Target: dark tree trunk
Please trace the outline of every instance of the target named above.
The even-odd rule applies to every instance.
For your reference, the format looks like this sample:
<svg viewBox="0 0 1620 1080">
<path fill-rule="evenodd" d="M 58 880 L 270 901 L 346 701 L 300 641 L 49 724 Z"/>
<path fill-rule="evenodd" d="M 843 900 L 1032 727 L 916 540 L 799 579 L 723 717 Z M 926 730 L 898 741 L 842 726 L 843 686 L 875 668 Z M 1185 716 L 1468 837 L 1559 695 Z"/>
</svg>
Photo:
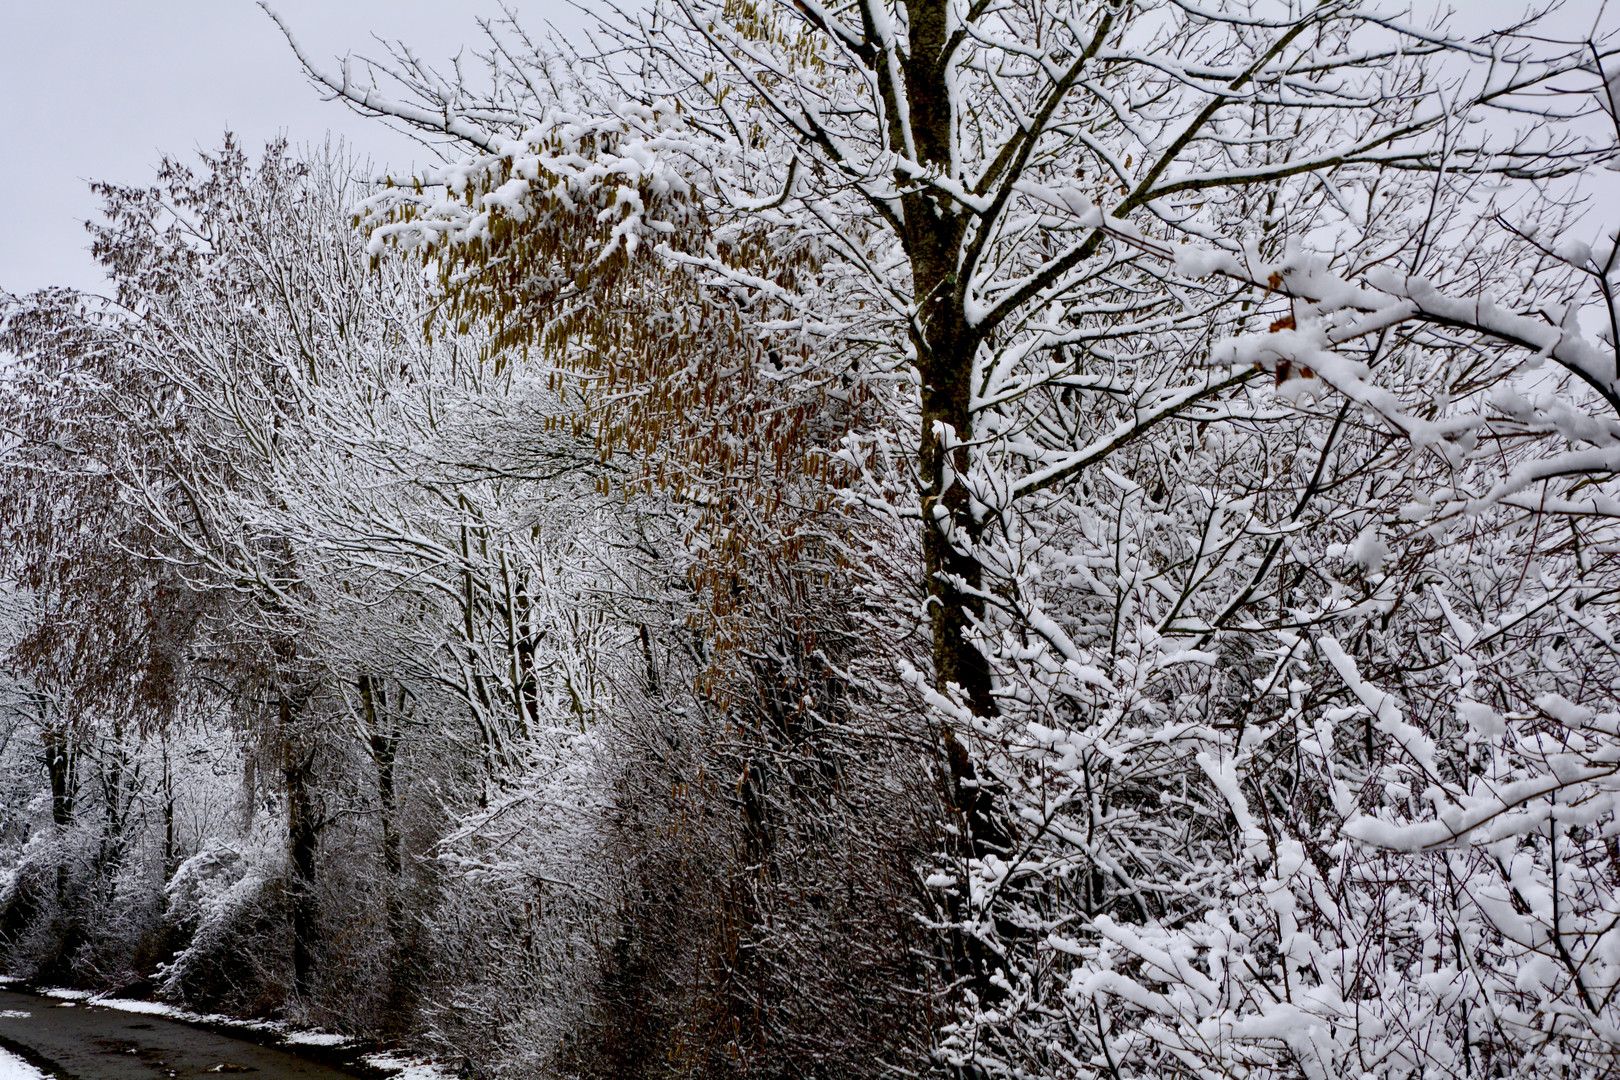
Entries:
<svg viewBox="0 0 1620 1080">
<path fill-rule="evenodd" d="M 283 770 L 287 800 L 289 847 L 293 872 L 291 892 L 293 943 L 294 987 L 298 999 L 307 1000 L 313 986 L 314 946 L 316 935 L 316 860 L 319 826 L 309 788 L 314 756 L 312 749 L 306 750 L 292 731 L 293 707 L 283 694 L 278 704 L 283 744 Z"/>
<path fill-rule="evenodd" d="M 128 840 L 126 832 L 129 801 L 126 785 L 130 764 L 120 725 L 115 724 L 107 747 L 100 755 L 99 777 L 102 790 L 103 804 L 102 832 L 96 865 L 98 878 L 111 896 L 114 875 L 126 855 Z"/>
<path fill-rule="evenodd" d="M 398 802 L 395 772 L 400 730 L 388 713 L 386 691 L 380 681 L 367 674 L 361 674 L 358 684 L 371 755 L 375 763 L 381 837 L 381 857 L 387 875 L 384 900 L 389 939 L 388 983 L 389 1023 L 397 1030 L 406 1030 L 414 1010 L 410 972 L 411 948 L 405 910 L 402 845 L 398 821 Z M 403 712 L 404 696 L 402 691 L 399 710 Z"/>
<path fill-rule="evenodd" d="M 61 829 L 72 825 L 76 795 L 76 754 L 71 735 L 64 730 L 48 729 L 42 735 L 44 746 L 44 759 L 49 778 L 52 796 L 52 822 Z"/>
<path fill-rule="evenodd" d="M 370 675 L 362 674 L 357 681 L 368 735 L 370 751 L 377 768 L 377 781 L 382 839 L 382 855 L 385 868 L 392 879 L 398 879 L 402 872 L 401 842 L 398 830 L 395 782 L 395 766 L 399 733 L 390 725 L 385 728 L 382 717 L 387 704 L 382 701 L 384 690 Z"/>
<path fill-rule="evenodd" d="M 165 882 L 171 880 L 178 868 L 179 860 L 175 814 L 176 803 L 170 757 L 166 739 L 163 743 L 161 757 L 164 834 L 163 855 L 164 877 Z"/>
<path fill-rule="evenodd" d="M 981 335 L 967 318 L 965 284 L 958 275 L 969 219 L 963 209 L 938 194 L 913 187 L 903 198 L 902 240 L 910 263 L 917 316 L 910 333 L 921 384 L 920 502 L 924 520 L 922 552 L 930 618 L 935 686 L 943 691 L 954 684 L 974 713 L 988 718 L 997 712 L 989 663 L 970 635 L 974 624 L 985 615 L 982 566 L 972 552 L 985 527 L 975 516 L 969 491 L 957 478 L 969 475 L 971 463 L 973 372 Z M 908 0 L 906 5 L 910 50 L 903 62 L 907 105 L 917 157 L 942 173 L 952 174 L 953 107 L 947 83 L 948 0 Z M 965 746 L 947 725 L 941 733 L 949 778 L 943 793 L 961 830 L 962 854 L 973 858 L 1008 850 L 1012 840 L 991 789 L 983 783 Z M 978 936 L 957 931 L 950 934 L 951 966 L 983 1000 L 997 1001 L 1005 994 L 989 978 L 1004 960 Z M 952 921 L 966 918 L 959 899 L 950 901 Z"/>
<path fill-rule="evenodd" d="M 933 193 L 915 190 L 903 197 L 903 242 L 910 262 L 918 316 L 911 332 L 922 384 L 920 465 L 924 522 L 923 555 L 932 634 L 936 686 L 957 685 L 976 713 L 989 716 L 995 711 L 988 664 L 966 635 L 974 620 L 983 615 L 982 576 L 978 562 L 959 548 L 977 538 L 981 525 L 973 517 L 967 490 L 951 476 L 967 474 L 971 461 L 967 447 L 945 448 L 947 432 L 959 443 L 972 439 L 971 380 L 978 339 L 967 319 L 957 265 L 968 220 L 959 208 Z M 926 163 L 943 171 L 951 170 L 952 109 L 945 72 L 948 4 L 943 0 L 914 0 L 906 5 L 911 52 L 904 62 L 907 103 L 917 155 Z"/>
<path fill-rule="evenodd" d="M 71 733 L 63 727 L 47 727 L 42 733 L 44 760 L 50 783 L 52 799 L 52 820 L 59 832 L 66 829 L 73 823 L 77 781 L 77 755 Z M 69 887 L 69 875 L 66 860 L 57 862 L 56 891 L 58 904 L 65 904 Z M 45 706 L 41 704 L 41 714 L 45 713 Z"/>
</svg>

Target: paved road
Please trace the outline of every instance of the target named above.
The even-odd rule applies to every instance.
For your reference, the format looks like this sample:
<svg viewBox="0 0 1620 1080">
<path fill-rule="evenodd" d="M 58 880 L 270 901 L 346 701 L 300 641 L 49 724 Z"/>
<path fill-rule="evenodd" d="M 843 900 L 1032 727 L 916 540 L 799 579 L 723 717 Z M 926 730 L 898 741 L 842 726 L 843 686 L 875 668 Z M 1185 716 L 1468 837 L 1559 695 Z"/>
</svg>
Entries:
<svg viewBox="0 0 1620 1080">
<path fill-rule="evenodd" d="M 60 1076 L 80 1080 L 215 1080 L 234 1074 L 243 1074 L 243 1080 L 354 1080 L 346 1074 L 274 1048 L 264 1047 L 156 1017 L 0 990 L 0 1044 L 27 1051 L 36 1064 L 49 1067 Z"/>
</svg>

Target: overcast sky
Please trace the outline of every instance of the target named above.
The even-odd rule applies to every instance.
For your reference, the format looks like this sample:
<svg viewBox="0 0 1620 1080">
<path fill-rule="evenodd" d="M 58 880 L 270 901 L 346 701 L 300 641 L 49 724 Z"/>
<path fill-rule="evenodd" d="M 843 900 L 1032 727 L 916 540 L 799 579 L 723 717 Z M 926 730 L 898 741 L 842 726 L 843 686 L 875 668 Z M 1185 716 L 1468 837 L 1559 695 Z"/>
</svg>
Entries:
<svg viewBox="0 0 1620 1080">
<path fill-rule="evenodd" d="M 0 209 L 0 289 L 21 293 L 53 283 L 95 289 L 101 281 L 82 223 L 96 210 L 86 180 L 147 183 L 160 156 L 216 147 L 229 128 L 253 151 L 281 131 L 297 143 L 322 141 L 330 130 L 379 162 L 402 168 L 425 155 L 411 140 L 320 99 L 307 83 L 283 36 L 252 0 L 0 0 Z M 442 60 L 478 38 L 477 18 L 499 14 L 499 0 L 272 0 L 307 48 L 320 58 L 381 52 L 372 35 L 408 42 L 423 58 Z M 577 35 L 585 20 L 564 0 L 518 0 L 521 20 L 530 27 L 550 22 L 566 35 Z M 1457 4 L 1464 26 L 1475 31 L 1502 24 L 1523 9 L 1525 0 L 1470 0 Z M 1561 23 L 1588 23 L 1602 0 L 1568 0 Z M 1416 0 L 1416 7 L 1434 9 L 1437 0 Z"/>
<path fill-rule="evenodd" d="M 306 81 L 283 36 L 252 0 L 0 0 L 0 233 L 0 288 L 20 294 L 49 284 L 97 288 L 101 275 L 88 253 L 83 222 L 96 210 L 86 180 L 149 183 L 160 155 L 215 148 L 229 128 L 253 151 L 283 130 L 295 143 L 323 141 L 329 129 L 378 161 L 401 166 L 426 155 L 413 141 L 319 98 Z M 477 18 L 500 14 L 499 0 L 272 0 L 308 50 L 322 58 L 380 53 L 372 34 L 408 42 L 423 58 L 446 59 L 463 43 L 477 43 Z M 577 32 L 584 20 L 562 0 L 519 0 L 518 10 L 526 26 L 551 22 L 564 32 Z"/>
</svg>

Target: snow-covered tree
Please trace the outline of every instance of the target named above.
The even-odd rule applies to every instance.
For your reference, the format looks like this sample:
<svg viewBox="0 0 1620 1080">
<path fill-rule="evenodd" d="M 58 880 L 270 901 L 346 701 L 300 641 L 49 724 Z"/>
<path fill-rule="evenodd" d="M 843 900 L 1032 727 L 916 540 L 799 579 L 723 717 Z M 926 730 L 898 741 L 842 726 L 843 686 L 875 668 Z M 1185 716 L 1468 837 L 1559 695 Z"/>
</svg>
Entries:
<svg viewBox="0 0 1620 1080">
<path fill-rule="evenodd" d="M 257 1008 L 288 973 L 294 1007 L 356 1023 L 381 1012 L 407 1026 L 437 954 L 422 947 L 433 872 L 422 867 L 450 822 L 570 753 L 603 690 L 617 631 L 573 601 L 602 582 L 602 561 L 575 571 L 565 558 L 606 527 L 568 436 L 537 436 L 545 394 L 468 359 L 469 341 L 425 342 L 421 324 L 429 297 L 416 273 L 372 272 L 349 215 L 351 165 L 330 154 L 300 161 L 273 145 L 258 166 L 231 143 L 195 171 L 169 161 L 152 189 L 101 188 L 108 209 L 96 243 L 116 293 L 112 302 L 54 292 L 7 301 L 4 344 L 14 355 L 1 398 L 11 433 L 0 474 L 8 488 L 7 580 L 19 590 L 21 638 L 10 651 L 23 697 L 39 704 L 58 827 L 70 825 L 73 781 L 92 782 L 128 751 L 146 768 L 142 798 L 168 797 L 161 819 L 119 817 L 111 839 L 165 837 L 162 854 L 142 866 L 175 901 L 147 943 L 169 967 L 159 980 L 133 939 L 108 956 L 74 956 L 79 944 L 59 935 L 60 977 L 125 981 L 138 974 L 197 1004 Z M 186 841 L 176 839 L 169 742 L 178 739 L 247 771 L 234 810 Z M 385 915 L 380 937 L 341 929 L 369 919 L 367 895 Z M 282 822 L 279 835 L 254 814 L 261 805 Z M 189 806 L 218 792 L 185 790 L 179 801 Z M 349 865 L 333 882 L 321 868 Z"/>
<path fill-rule="evenodd" d="M 537 42 L 513 21 L 487 26 L 486 70 L 441 74 L 403 47 L 363 77 L 304 64 L 332 97 L 442 140 L 447 165 L 372 186 L 341 155 L 223 150 L 140 189 L 105 186 L 95 241 L 114 295 L 0 297 L 0 643 L 0 947 L 17 970 L 254 1010 L 415 1037 L 492 1074 L 652 1076 L 1280 1077 L 1612 1076 L 1620 1059 L 1620 631 L 1616 627 L 1620 449 L 1620 265 L 1600 194 L 1620 156 L 1616 63 L 1607 23 L 1570 8 L 1474 41 L 1360 0 L 849 0 L 659 0 L 605 12 L 589 50 Z"/>
<path fill-rule="evenodd" d="M 1611 320 L 1612 244 L 1574 243 L 1573 179 L 1614 159 L 1609 47 L 1601 25 L 1563 47 L 1546 20 L 1473 42 L 1367 4 L 668 2 L 607 18 L 592 56 L 560 60 L 513 28 L 491 36 L 487 93 L 400 53 L 364 81 L 304 61 L 319 85 L 357 108 L 457 140 L 468 156 L 371 200 L 372 244 L 418 251 L 438 266 L 458 317 L 484 320 L 504 343 L 537 345 L 580 381 L 580 410 L 604 449 L 638 453 L 632 480 L 677 475 L 677 492 L 723 521 L 780 494 L 770 466 L 820 480 L 844 516 L 818 533 L 868 602 L 863 683 L 868 720 L 935 732 L 951 842 L 928 879 L 956 1012 L 933 1046 L 937 1064 L 993 1075 L 1410 1075 L 1609 1070 L 1614 1057 L 1612 833 L 1612 636 L 1605 612 L 1616 389 L 1612 334 L 1579 336 L 1588 285 Z M 738 410 L 795 420 L 758 445 Z M 930 645 L 919 658 L 904 642 L 921 625 Z"/>
</svg>

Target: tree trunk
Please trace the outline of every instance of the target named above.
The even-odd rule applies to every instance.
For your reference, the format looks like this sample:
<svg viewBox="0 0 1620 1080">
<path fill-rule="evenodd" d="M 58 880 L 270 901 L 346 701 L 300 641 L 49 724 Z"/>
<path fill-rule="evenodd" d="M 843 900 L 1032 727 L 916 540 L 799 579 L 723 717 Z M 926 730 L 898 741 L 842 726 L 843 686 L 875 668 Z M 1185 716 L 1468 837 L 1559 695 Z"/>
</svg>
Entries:
<svg viewBox="0 0 1620 1080">
<path fill-rule="evenodd" d="M 164 879 L 166 883 L 173 878 L 179 864 L 175 811 L 176 804 L 171 763 L 166 737 L 162 744 L 161 755 L 164 834 L 163 855 Z"/>
<path fill-rule="evenodd" d="M 128 802 L 126 787 L 130 763 L 121 725 L 114 724 L 110 739 L 104 741 L 100 761 L 99 777 L 103 795 L 103 825 L 96 864 L 97 874 L 110 899 L 114 886 L 113 879 L 126 854 L 128 841 L 126 833 Z"/>
<path fill-rule="evenodd" d="M 965 317 L 963 293 L 956 272 L 968 218 L 932 193 L 914 190 L 903 197 L 903 241 L 910 262 L 917 316 L 911 332 L 922 384 L 920 466 L 924 521 L 923 556 L 931 624 L 936 686 L 957 685 L 975 712 L 987 716 L 995 712 L 988 666 L 980 650 L 967 638 L 967 630 L 985 609 L 976 594 L 983 582 L 978 561 L 958 551 L 958 543 L 975 540 L 980 526 L 973 518 L 967 490 L 950 478 L 968 473 L 972 458 L 964 445 L 947 451 L 946 436 L 960 442 L 972 439 L 971 382 L 977 339 Z M 952 170 L 952 109 L 944 66 L 948 4 L 943 0 L 914 0 L 906 5 L 911 49 L 904 63 L 907 104 L 917 155 L 926 163 L 947 172 Z"/>
<path fill-rule="evenodd" d="M 371 756 L 375 762 L 381 836 L 381 855 L 386 875 L 384 904 L 389 938 L 388 993 L 390 1021 L 397 1030 L 406 1030 L 414 1008 L 407 965 L 410 952 L 405 914 L 402 847 L 397 818 L 398 810 L 395 773 L 399 738 L 398 725 L 387 721 L 386 690 L 378 680 L 366 673 L 357 679 Z M 401 712 L 404 703 L 401 692 Z"/>
<path fill-rule="evenodd" d="M 52 796 L 52 820 L 57 827 L 64 829 L 72 824 L 76 791 L 76 756 L 70 734 L 62 730 L 48 729 L 42 735 L 44 746 L 44 758 L 49 778 Z"/>
<path fill-rule="evenodd" d="M 76 773 L 77 757 L 70 733 L 63 727 L 46 727 L 42 732 L 44 759 L 50 783 L 52 799 L 52 819 L 59 835 L 72 825 L 76 796 Z M 66 860 L 59 857 L 56 875 L 56 892 L 58 904 L 65 904 L 69 885 L 69 876 Z M 43 718 L 47 708 L 41 703 L 40 710 Z"/>
<path fill-rule="evenodd" d="M 944 692 L 953 683 L 976 714 L 987 717 L 997 714 L 988 659 L 970 637 L 971 626 L 985 614 L 982 569 L 971 549 L 984 529 L 975 517 L 968 489 L 955 478 L 968 475 L 973 461 L 967 445 L 973 437 L 972 382 L 980 335 L 967 319 L 964 286 L 957 273 L 969 219 L 961 208 L 935 194 L 914 190 L 903 197 L 903 242 L 910 262 L 917 315 L 910 332 L 921 382 L 921 441 L 919 449 L 924 566 L 931 628 L 935 686 Z M 949 31 L 948 0 L 912 0 L 907 5 L 911 52 L 904 62 L 907 103 L 918 158 L 943 172 L 953 172 L 953 112 L 945 55 Z M 974 857 L 1009 848 L 1010 838 L 989 790 L 982 787 L 966 749 L 948 728 L 942 735 L 951 777 L 948 796 L 965 829 L 966 853 Z"/>
<path fill-rule="evenodd" d="M 287 798 L 289 846 L 293 872 L 291 887 L 294 981 L 295 994 L 301 1000 L 307 1000 L 311 991 L 314 966 L 313 946 L 316 936 L 316 857 L 319 827 L 309 789 L 309 782 L 313 764 L 313 750 L 305 751 L 300 740 L 292 736 L 292 706 L 283 693 L 279 701 L 279 715 L 283 748 L 283 772 Z"/>
<path fill-rule="evenodd" d="M 358 683 L 371 754 L 376 765 L 384 866 L 391 878 L 398 879 L 402 872 L 401 844 L 398 829 L 394 770 L 397 753 L 398 735 L 391 725 L 386 731 L 381 721 L 382 711 L 377 704 L 385 691 L 370 675 L 361 674 Z"/>
</svg>

